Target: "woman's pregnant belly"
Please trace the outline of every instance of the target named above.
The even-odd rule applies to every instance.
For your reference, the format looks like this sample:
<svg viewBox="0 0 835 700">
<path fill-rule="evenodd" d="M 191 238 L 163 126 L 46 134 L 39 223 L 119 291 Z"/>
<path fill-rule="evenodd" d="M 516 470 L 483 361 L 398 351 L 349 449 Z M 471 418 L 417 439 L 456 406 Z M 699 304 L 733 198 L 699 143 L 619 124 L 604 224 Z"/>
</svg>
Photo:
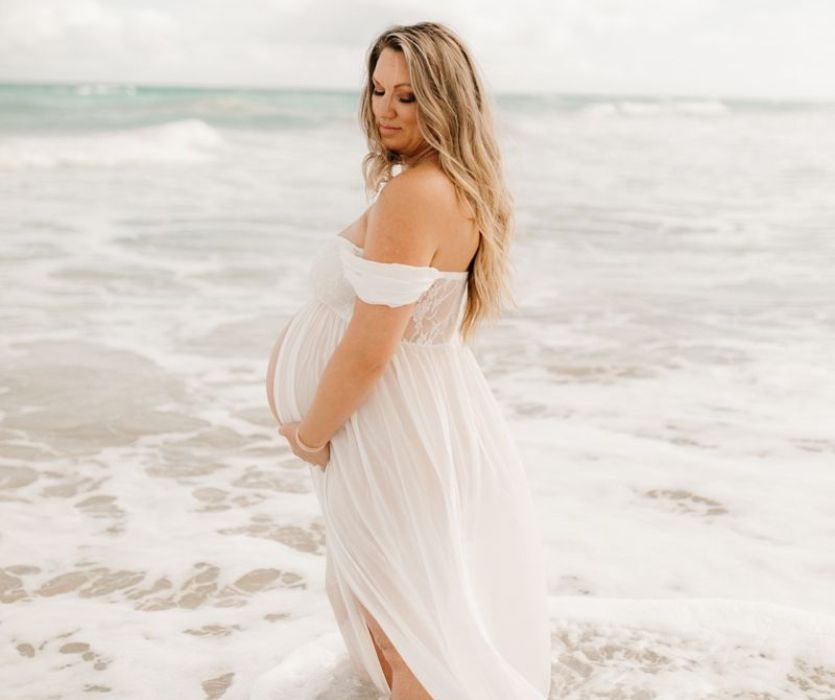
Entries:
<svg viewBox="0 0 835 700">
<path fill-rule="evenodd" d="M 271 412 L 277 423 L 281 422 L 278 415 L 275 398 L 276 366 L 282 343 L 293 319 L 290 319 L 284 326 L 280 332 L 272 348 L 266 374 L 266 391 L 268 404 Z"/>
<path fill-rule="evenodd" d="M 278 423 L 300 421 L 312 404 L 322 374 L 346 327 L 346 323 L 328 307 L 318 302 L 312 302 L 298 311 L 285 325 L 279 334 L 273 346 L 267 370 L 266 383 L 267 400 L 273 416 Z"/>
</svg>

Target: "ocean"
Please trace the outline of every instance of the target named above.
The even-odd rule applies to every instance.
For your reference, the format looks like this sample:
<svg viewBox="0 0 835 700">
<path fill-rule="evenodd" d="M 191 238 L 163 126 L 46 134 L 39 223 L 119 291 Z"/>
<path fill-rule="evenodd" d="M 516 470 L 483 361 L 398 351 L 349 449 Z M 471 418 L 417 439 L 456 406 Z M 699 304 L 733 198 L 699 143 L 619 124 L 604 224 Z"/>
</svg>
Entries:
<svg viewBox="0 0 835 700">
<path fill-rule="evenodd" d="M 90 84 L 0 86 L 0 323 L 2 327 L 0 390 L 0 687 L 15 700 L 88 697 L 334 700 L 375 698 L 349 665 L 324 590 L 325 533 L 305 466 L 287 450 L 267 408 L 264 379 L 272 341 L 303 300 L 310 255 L 367 208 L 359 166 L 365 147 L 357 123 L 358 96 L 350 92 L 178 88 Z M 692 98 L 495 95 L 496 123 L 518 220 L 511 258 L 516 305 L 481 332 L 472 347 L 519 441 L 539 510 L 549 561 L 554 699 L 833 700 L 835 684 L 835 104 Z"/>
</svg>

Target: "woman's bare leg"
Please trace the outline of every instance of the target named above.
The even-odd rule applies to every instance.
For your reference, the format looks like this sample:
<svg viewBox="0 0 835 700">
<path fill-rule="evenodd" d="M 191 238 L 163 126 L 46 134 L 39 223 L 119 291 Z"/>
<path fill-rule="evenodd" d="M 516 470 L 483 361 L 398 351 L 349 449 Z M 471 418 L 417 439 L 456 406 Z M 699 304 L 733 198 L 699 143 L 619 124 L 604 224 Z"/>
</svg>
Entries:
<svg viewBox="0 0 835 700">
<path fill-rule="evenodd" d="M 392 693 L 391 700 L 434 700 L 407 667 L 404 664 L 401 673 L 394 669 L 394 678 L 392 686 Z"/>
<path fill-rule="evenodd" d="M 389 688 L 390 690 L 392 687 L 393 679 L 391 667 L 387 661 L 381 647 L 378 643 L 373 632 L 371 632 L 371 628 L 369 626 L 369 631 L 371 634 L 376 653 Z"/>
<path fill-rule="evenodd" d="M 359 605 L 373 640 L 379 658 L 381 657 L 387 661 L 388 671 L 382 661 L 381 662 L 387 682 L 392 692 L 391 700 L 434 700 L 413 674 L 379 625 L 363 606 Z"/>
</svg>

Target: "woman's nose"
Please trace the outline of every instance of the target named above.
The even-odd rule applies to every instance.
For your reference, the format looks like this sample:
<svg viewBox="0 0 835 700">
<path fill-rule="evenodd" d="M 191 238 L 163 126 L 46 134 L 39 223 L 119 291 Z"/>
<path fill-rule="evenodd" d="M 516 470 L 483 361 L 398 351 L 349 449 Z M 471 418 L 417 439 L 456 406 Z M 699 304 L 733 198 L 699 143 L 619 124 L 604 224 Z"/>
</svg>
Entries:
<svg viewBox="0 0 835 700">
<path fill-rule="evenodd" d="M 385 96 L 382 105 L 382 114 L 388 115 L 392 115 L 395 113 L 394 104 L 393 98 L 389 96 Z"/>
</svg>

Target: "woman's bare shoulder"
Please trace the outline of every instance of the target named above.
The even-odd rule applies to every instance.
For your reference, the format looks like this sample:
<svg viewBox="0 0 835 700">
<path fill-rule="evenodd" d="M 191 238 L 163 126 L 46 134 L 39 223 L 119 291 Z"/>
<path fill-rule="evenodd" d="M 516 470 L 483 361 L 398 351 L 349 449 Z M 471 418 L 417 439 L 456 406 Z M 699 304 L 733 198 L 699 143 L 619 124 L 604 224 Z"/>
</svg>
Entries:
<svg viewBox="0 0 835 700">
<path fill-rule="evenodd" d="M 383 202 L 383 206 L 393 206 L 436 224 L 449 223 L 457 217 L 471 218 L 472 209 L 457 196 L 455 185 L 447 174 L 435 163 L 427 163 L 404 171 L 390 180 L 381 191 L 379 197 L 369 211 L 379 202 Z"/>
<path fill-rule="evenodd" d="M 427 265 L 438 249 L 439 228 L 442 217 L 434 203 L 437 195 L 433 193 L 433 186 L 424 176 L 414 177 L 415 173 L 405 172 L 391 179 L 380 192 L 374 203 L 364 212 L 364 248 L 366 257 L 383 262 L 399 262 L 414 265 Z"/>
<path fill-rule="evenodd" d="M 423 165 L 402 172 L 387 183 L 372 206 L 367 211 L 368 241 L 379 237 L 389 239 L 387 247 L 408 250 L 414 260 L 423 259 L 419 264 L 437 265 L 440 269 L 458 271 L 468 265 L 479 241 L 472 210 L 464 198 L 458 198 L 452 181 L 438 166 Z"/>
</svg>

